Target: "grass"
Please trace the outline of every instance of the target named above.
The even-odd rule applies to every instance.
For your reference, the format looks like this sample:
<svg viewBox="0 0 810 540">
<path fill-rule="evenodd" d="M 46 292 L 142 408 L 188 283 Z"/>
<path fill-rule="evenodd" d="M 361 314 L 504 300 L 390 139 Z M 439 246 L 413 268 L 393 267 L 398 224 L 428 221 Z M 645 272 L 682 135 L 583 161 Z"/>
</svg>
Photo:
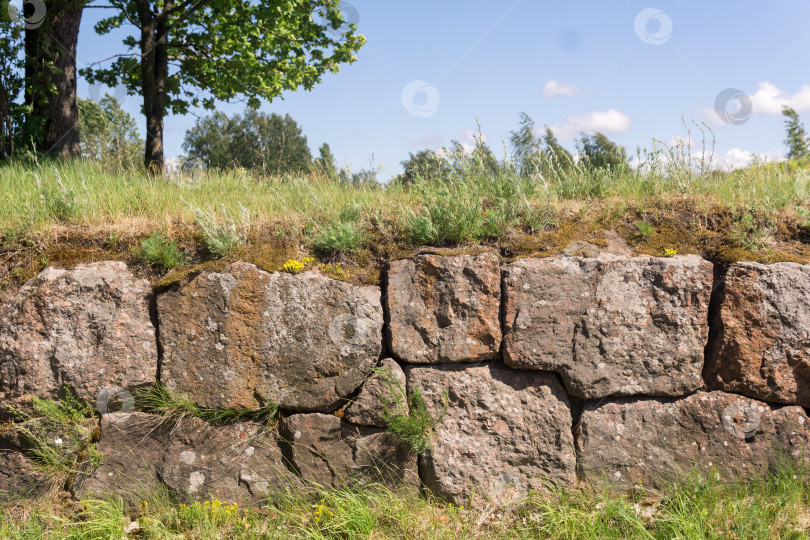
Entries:
<svg viewBox="0 0 810 540">
<path fill-rule="evenodd" d="M 158 266 L 168 270 L 177 266 L 184 264 L 186 260 L 184 255 L 177 245 L 176 241 L 163 235 L 162 233 L 156 232 L 146 238 L 141 239 L 138 255 L 144 261 L 151 266 Z"/>
<path fill-rule="evenodd" d="M 69 489 L 75 476 L 82 470 L 100 464 L 101 457 L 95 449 L 95 442 L 97 438 L 95 412 L 88 404 L 78 399 L 71 391 L 67 390 L 60 401 L 44 400 L 33 396 L 29 412 L 12 406 L 6 407 L 17 422 L 5 425 L 7 429 L 17 432 L 23 444 L 23 452 L 33 463 L 35 471 L 41 475 L 39 483 L 43 491 L 48 492 L 56 490 Z"/>
<path fill-rule="evenodd" d="M 221 257 L 226 255 L 245 243 L 250 232 L 251 222 L 250 211 L 238 200 L 235 205 L 240 209 L 236 212 L 229 212 L 224 202 L 220 204 L 221 212 L 221 217 L 209 206 L 204 209 L 189 205 L 194 217 L 195 222 L 204 238 L 206 247 L 213 255 Z"/>
<path fill-rule="evenodd" d="M 159 179 L 130 169 L 110 169 L 92 161 L 42 162 L 31 160 L 0 164 L 0 250 L 5 260 L 0 266 L 0 296 L 12 291 L 48 264 L 65 267 L 98 260 L 122 259 L 141 277 L 149 278 L 155 287 L 164 288 L 195 272 L 221 269 L 234 260 L 245 260 L 271 272 L 281 270 L 285 260 L 317 257 L 317 265 L 341 264 L 330 276 L 362 284 L 379 284 L 387 262 L 406 257 L 426 246 L 463 251 L 482 244 L 506 258 L 557 255 L 572 241 L 585 241 L 607 247 L 605 231 L 614 230 L 636 253 L 661 256 L 666 253 L 699 254 L 717 263 L 741 260 L 810 262 L 810 201 L 805 187 L 810 162 L 759 163 L 732 173 L 707 167 L 705 160 L 689 159 L 686 147 L 664 148 L 657 143 L 654 151 L 638 153 L 636 167 L 613 171 L 589 169 L 578 164 L 570 167 L 540 166 L 543 174 L 521 178 L 508 160 L 498 171 L 487 171 L 469 155 L 448 156 L 449 172 L 445 179 L 417 178 L 409 184 L 348 183 L 316 174 L 270 177 L 244 170 L 211 171 L 186 177 L 181 173 Z M 175 242 L 188 263 L 169 268 L 179 261 L 165 240 L 155 239 L 148 255 L 139 243 L 157 232 Z"/>
<path fill-rule="evenodd" d="M 770 214 L 805 206 L 805 192 L 795 184 L 808 165 L 795 162 L 758 164 L 740 171 L 699 170 L 696 164 L 656 152 L 639 155 L 640 167 L 617 172 L 593 171 L 579 166 L 542 178 L 519 179 L 508 165 L 498 173 L 482 173 L 469 158 L 456 167 L 446 181 L 418 180 L 410 187 L 393 186 L 383 189 L 370 184 L 353 185 L 311 176 L 264 177 L 242 171 L 212 171 L 192 182 L 180 177 L 155 178 L 129 170 L 111 170 L 89 161 L 54 163 L 13 162 L 0 165 L 0 227 L 8 230 L 47 229 L 59 223 L 147 233 L 182 224 L 199 228 L 214 254 L 225 254 L 244 241 L 250 228 L 274 224 L 303 238 L 309 228 L 313 245 L 331 251 L 352 250 L 361 245 L 364 228 L 390 225 L 397 235 L 416 244 L 440 244 L 466 242 L 501 235 L 512 228 L 541 229 L 554 223 L 561 211 L 585 209 L 588 216 L 633 208 L 665 207 L 668 202 L 689 198 L 706 211 L 716 204 L 741 214 L 747 211 Z"/>
<path fill-rule="evenodd" d="M 357 489 L 328 489 L 311 495 L 287 494 L 272 497 L 256 508 L 246 508 L 220 501 L 179 505 L 168 492 L 151 493 L 136 509 L 127 509 L 118 501 L 87 500 L 76 506 L 66 507 L 40 501 L 0 510 L 0 538 L 47 538 L 105 539 L 110 538 L 183 539 L 234 538 L 356 539 L 387 538 L 432 539 L 480 538 L 491 539 L 522 538 L 586 539 L 694 539 L 731 538 L 760 539 L 807 538 L 810 521 L 810 477 L 805 472 L 787 464 L 772 475 L 744 482 L 702 478 L 698 474 L 658 491 L 637 487 L 621 495 L 595 489 L 551 488 L 546 493 L 533 492 L 524 500 L 505 507 L 495 507 L 476 497 L 457 506 L 411 491 L 393 491 L 376 484 Z"/>
<path fill-rule="evenodd" d="M 280 409 L 275 404 L 269 403 L 258 409 L 225 409 L 200 407 L 187 395 L 171 391 L 159 382 L 152 386 L 135 392 L 134 397 L 136 406 L 139 410 L 171 418 L 198 417 L 212 424 L 226 423 L 241 420 L 247 420 L 262 421 L 268 424 L 275 424 Z"/>
<path fill-rule="evenodd" d="M 418 454 L 426 452 L 432 445 L 432 439 L 433 431 L 445 415 L 448 404 L 448 396 L 444 394 L 444 408 L 437 418 L 433 418 L 428 410 L 420 389 L 415 387 L 409 395 L 399 380 L 395 378 L 392 372 L 386 368 L 376 368 L 371 370 L 383 377 L 388 389 L 387 395 L 379 395 L 383 411 L 383 418 L 387 426 L 387 431 L 400 443 L 405 445 L 412 451 Z"/>
</svg>

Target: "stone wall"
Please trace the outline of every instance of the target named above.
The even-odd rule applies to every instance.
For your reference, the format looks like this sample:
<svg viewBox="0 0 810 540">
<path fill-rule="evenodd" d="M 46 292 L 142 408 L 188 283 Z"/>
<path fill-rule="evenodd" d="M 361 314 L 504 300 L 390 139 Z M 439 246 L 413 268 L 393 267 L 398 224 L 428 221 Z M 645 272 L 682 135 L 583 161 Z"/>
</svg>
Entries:
<svg viewBox="0 0 810 540">
<path fill-rule="evenodd" d="M 132 499 L 157 485 L 188 499 L 219 498 L 247 504 L 275 491 L 369 480 L 422 487 L 453 502 L 467 501 L 473 492 L 500 504 L 550 484 L 660 485 L 696 469 L 728 476 L 757 474 L 786 458 L 802 460 L 810 453 L 810 431 L 805 407 L 810 405 L 810 265 L 741 263 L 720 269 L 694 255 L 665 258 L 620 256 L 531 258 L 502 264 L 494 254 L 450 256 L 423 255 L 390 263 L 381 288 L 340 282 L 311 271 L 296 275 L 264 272 L 251 264 L 236 262 L 221 272 L 204 272 L 158 295 L 119 262 L 100 262 L 65 270 L 47 268 L 23 287 L 0 314 L 0 405 L 24 409 L 33 397 L 56 399 L 68 388 L 100 411 L 100 465 L 81 474 L 71 487 L 75 496 L 119 494 Z M 134 410 L 133 392 L 157 383 L 205 408 L 247 410 L 279 406 L 279 421 L 271 428 L 251 420 L 209 424 L 198 418 L 171 418 Z M 397 388 L 420 399 L 435 424 L 428 447 L 419 454 L 385 429 L 392 415 L 408 413 L 408 403 L 396 399 Z M 0 430 L 0 492 L 32 486 L 37 475 L 14 429 Z"/>
</svg>

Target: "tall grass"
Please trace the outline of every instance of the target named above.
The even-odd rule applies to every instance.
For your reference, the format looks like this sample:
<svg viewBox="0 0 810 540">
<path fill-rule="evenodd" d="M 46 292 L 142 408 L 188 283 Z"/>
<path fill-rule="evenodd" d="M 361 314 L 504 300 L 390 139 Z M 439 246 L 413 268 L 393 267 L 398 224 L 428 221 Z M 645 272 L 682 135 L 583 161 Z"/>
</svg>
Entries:
<svg viewBox="0 0 810 540">
<path fill-rule="evenodd" d="M 696 159 L 693 150 L 682 142 L 672 147 L 660 146 L 636 156 L 636 166 L 615 171 L 590 169 L 578 163 L 563 169 L 550 163 L 537 176 L 522 178 L 509 164 L 492 173 L 468 156 L 455 156 L 449 175 L 445 179 L 418 178 L 410 185 L 353 184 L 314 176 L 265 177 L 243 171 L 209 171 L 202 176 L 157 178 L 125 170 L 108 170 L 93 162 L 35 163 L 12 162 L 0 165 L 0 230 L 34 232 L 65 225 L 149 234 L 181 225 L 199 229 L 214 254 L 224 254 L 245 240 L 247 230 L 272 230 L 279 234 L 289 234 L 326 254 L 356 251 L 368 244 L 370 228 L 415 244 L 439 245 L 464 243 L 500 237 L 514 229 L 532 232 L 552 226 L 562 211 L 579 209 L 592 218 L 624 212 L 628 208 L 662 207 L 673 201 L 691 200 L 702 210 L 718 205 L 741 215 L 752 213 L 771 215 L 804 207 L 810 193 L 808 164 L 795 162 L 759 163 L 745 169 L 731 172 L 714 169 L 702 152 Z"/>
</svg>

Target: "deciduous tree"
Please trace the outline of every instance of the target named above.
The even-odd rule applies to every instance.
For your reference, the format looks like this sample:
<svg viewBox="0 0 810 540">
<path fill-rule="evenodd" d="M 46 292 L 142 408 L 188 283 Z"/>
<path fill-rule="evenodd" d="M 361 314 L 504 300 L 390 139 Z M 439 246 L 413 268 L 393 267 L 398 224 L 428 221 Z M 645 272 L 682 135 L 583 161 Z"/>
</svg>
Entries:
<svg viewBox="0 0 810 540">
<path fill-rule="evenodd" d="M 89 68 L 81 72 L 90 80 L 102 82 L 112 87 L 124 83 L 130 93 L 142 95 L 146 126 L 145 164 L 156 171 L 163 169 L 164 116 L 168 113 L 182 114 L 197 106 L 213 109 L 217 100 L 230 101 L 243 96 L 254 109 L 263 100 L 271 100 L 287 90 L 312 89 L 327 72 L 337 72 L 341 64 L 356 61 L 355 53 L 365 43 L 365 37 L 356 33 L 356 25 L 345 25 L 340 10 L 340 0 L 264 0 L 252 2 L 240 0 L 108 0 L 118 12 L 96 24 L 96 31 L 104 35 L 125 24 L 133 26 L 138 34 L 127 37 L 124 42 L 131 52 L 117 56 L 109 67 Z"/>
<path fill-rule="evenodd" d="M 191 156 L 202 159 L 209 167 L 225 168 L 232 167 L 243 167 L 247 169 L 255 169 L 270 173 L 302 172 L 310 168 L 312 159 L 306 138 L 298 124 L 288 115 L 268 114 L 248 108 L 244 114 L 230 117 L 220 112 L 206 118 L 199 119 L 193 127 L 187 131 L 182 149 Z"/>
<path fill-rule="evenodd" d="M 135 119 L 122 109 L 119 102 L 107 93 L 97 104 L 91 100 L 79 99 L 79 115 L 80 137 L 83 156 L 113 165 L 132 167 L 139 162 L 138 156 L 142 150 L 143 142 L 138 134 Z"/>
<path fill-rule="evenodd" d="M 609 169 L 613 171 L 619 171 L 627 167 L 627 154 L 625 148 L 613 142 L 604 134 L 598 132 L 593 135 L 589 136 L 583 133 L 577 144 L 578 151 L 580 152 L 580 158 L 584 166 L 593 169 Z"/>
<path fill-rule="evenodd" d="M 808 143 L 808 138 L 804 127 L 796 111 L 792 108 L 788 107 L 783 107 L 783 114 L 785 118 L 786 136 L 785 143 L 788 147 L 787 159 L 800 159 L 809 156 Z"/>
</svg>

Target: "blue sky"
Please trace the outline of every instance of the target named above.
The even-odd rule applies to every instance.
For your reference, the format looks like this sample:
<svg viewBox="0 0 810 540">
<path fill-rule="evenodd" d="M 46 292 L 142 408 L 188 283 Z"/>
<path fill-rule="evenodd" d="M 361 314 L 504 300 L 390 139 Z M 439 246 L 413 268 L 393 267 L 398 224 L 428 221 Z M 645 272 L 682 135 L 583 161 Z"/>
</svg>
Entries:
<svg viewBox="0 0 810 540">
<path fill-rule="evenodd" d="M 356 61 L 311 91 L 289 92 L 261 109 L 291 116 L 301 125 L 314 155 L 322 142 L 328 142 L 339 162 L 356 169 L 383 165 L 382 179 L 401 172 L 401 161 L 422 148 L 440 149 L 455 139 L 469 145 L 478 118 L 485 138 L 499 157 L 522 112 L 528 113 L 540 128 L 552 125 L 565 146 L 574 149 L 574 139 L 580 131 L 602 131 L 633 153 L 637 146 L 651 148 L 653 138 L 665 141 L 686 134 L 681 118 L 709 124 L 717 137 L 716 157 L 740 166 L 757 154 L 775 160 L 785 153 L 781 104 L 793 105 L 806 123 L 810 117 L 810 1 L 794 0 L 717 2 L 613 0 L 571 1 L 511 0 L 495 2 L 448 0 L 394 2 L 390 0 L 353 0 L 350 5 L 358 15 L 358 29 L 369 40 Z M 89 9 L 83 19 L 78 52 L 79 67 L 123 51 L 120 35 L 96 36 L 92 26 L 107 10 Z M 170 157 L 180 156 L 184 133 L 196 120 L 195 114 L 166 117 L 165 153 Z M 724 122 L 714 110 L 717 96 L 729 88 L 745 94 L 722 109 L 739 120 Z M 123 106 L 143 124 L 140 96 L 127 96 Z M 218 109 L 230 113 L 242 112 L 244 105 L 223 103 Z M 86 81 L 79 81 L 79 95 L 86 98 L 92 93 Z"/>
</svg>

